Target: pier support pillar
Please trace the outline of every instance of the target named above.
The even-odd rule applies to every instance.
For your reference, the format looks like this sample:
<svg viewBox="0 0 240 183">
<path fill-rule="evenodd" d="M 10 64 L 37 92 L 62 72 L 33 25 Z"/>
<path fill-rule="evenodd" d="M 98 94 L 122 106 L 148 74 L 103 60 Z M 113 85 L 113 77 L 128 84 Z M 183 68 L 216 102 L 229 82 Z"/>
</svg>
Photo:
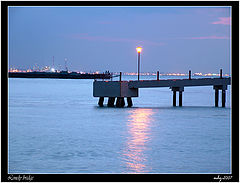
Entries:
<svg viewBox="0 0 240 183">
<path fill-rule="evenodd" d="M 127 97 L 127 99 L 128 107 L 132 107 L 133 106 L 132 99 L 131 97 Z"/>
<path fill-rule="evenodd" d="M 173 94 L 173 106 L 176 106 L 176 91 L 174 89 Z"/>
<path fill-rule="evenodd" d="M 104 97 L 99 97 L 99 100 L 98 105 L 101 107 L 103 107 Z"/>
<path fill-rule="evenodd" d="M 108 102 L 107 106 L 110 107 L 114 107 L 115 97 L 110 97 L 108 98 Z"/>
<path fill-rule="evenodd" d="M 225 90 L 222 90 L 222 107 L 225 107 L 226 95 Z"/>
<path fill-rule="evenodd" d="M 184 91 L 184 87 L 171 87 L 171 88 L 173 92 L 173 106 L 176 106 L 176 93 L 178 90 L 179 94 L 179 106 L 182 106 L 182 92 Z"/>
<path fill-rule="evenodd" d="M 117 96 L 116 107 L 124 107 L 125 105 L 124 97 L 118 97 Z"/>
<path fill-rule="evenodd" d="M 179 91 L 179 106 L 182 106 L 182 91 Z"/>
<path fill-rule="evenodd" d="M 222 107 L 225 107 L 226 97 L 226 95 L 227 85 L 216 85 L 214 86 L 213 87 L 214 91 L 215 89 L 215 107 L 218 107 L 219 94 L 219 90 L 222 90 Z"/>
<path fill-rule="evenodd" d="M 218 103 L 219 95 L 219 90 L 217 89 L 215 89 L 215 107 L 218 107 Z"/>
</svg>

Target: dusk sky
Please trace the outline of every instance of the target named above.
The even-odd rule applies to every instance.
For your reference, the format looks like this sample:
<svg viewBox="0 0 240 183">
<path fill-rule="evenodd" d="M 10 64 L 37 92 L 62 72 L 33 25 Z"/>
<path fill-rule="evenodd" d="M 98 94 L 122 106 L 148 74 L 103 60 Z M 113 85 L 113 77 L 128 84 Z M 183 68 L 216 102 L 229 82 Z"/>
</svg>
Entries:
<svg viewBox="0 0 240 183">
<path fill-rule="evenodd" d="M 9 67 L 15 67 L 25 69 L 32 68 L 36 63 L 41 67 L 47 65 L 52 66 L 52 58 L 55 57 L 55 67 L 61 65 L 64 70 L 64 59 L 67 58 L 69 70 L 78 71 L 104 71 L 108 70 L 111 72 L 137 72 L 137 57 L 136 46 L 142 46 L 143 48 L 141 55 L 141 72 L 150 72 L 159 70 L 161 72 L 175 72 L 186 73 L 191 69 L 193 73 L 198 72 L 206 73 L 210 72 L 214 73 L 218 73 L 221 67 L 224 73 L 230 73 L 231 16 L 231 11 L 230 7 L 9 7 Z"/>
</svg>

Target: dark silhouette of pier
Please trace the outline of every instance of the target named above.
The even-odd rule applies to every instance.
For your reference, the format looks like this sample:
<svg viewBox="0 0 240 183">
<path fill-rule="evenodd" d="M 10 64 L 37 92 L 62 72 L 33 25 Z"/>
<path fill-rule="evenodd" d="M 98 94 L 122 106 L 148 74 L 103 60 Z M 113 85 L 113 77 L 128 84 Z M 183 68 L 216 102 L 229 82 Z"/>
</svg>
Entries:
<svg viewBox="0 0 240 183">
<path fill-rule="evenodd" d="M 113 107 L 116 99 L 116 107 L 124 107 L 125 103 L 124 98 L 127 98 L 128 107 L 131 107 L 133 105 L 132 101 L 132 97 L 138 97 L 139 88 L 165 87 L 169 87 L 173 93 L 173 106 L 176 106 L 176 93 L 179 92 L 179 106 L 182 106 L 182 100 L 184 89 L 185 87 L 208 86 L 212 86 L 215 91 L 215 107 L 218 107 L 219 95 L 219 90 L 223 91 L 222 92 L 222 107 L 225 107 L 227 85 L 231 85 L 231 77 L 222 77 L 222 70 L 220 70 L 220 78 L 209 78 L 191 79 L 191 71 L 189 71 L 189 79 L 171 79 L 159 80 L 159 71 L 156 80 L 147 80 L 125 81 L 121 81 L 121 72 L 119 81 L 94 81 L 93 86 L 93 97 L 99 97 L 98 105 L 103 106 L 104 101 L 104 97 L 108 97 L 108 101 L 107 106 L 109 107 Z"/>
</svg>

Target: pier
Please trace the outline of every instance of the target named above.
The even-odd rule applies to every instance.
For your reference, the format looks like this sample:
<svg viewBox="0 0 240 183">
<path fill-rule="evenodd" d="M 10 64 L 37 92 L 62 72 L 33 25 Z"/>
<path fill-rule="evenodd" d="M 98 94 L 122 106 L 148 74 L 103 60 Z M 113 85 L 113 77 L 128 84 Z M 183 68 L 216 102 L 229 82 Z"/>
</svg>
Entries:
<svg viewBox="0 0 240 183">
<path fill-rule="evenodd" d="M 218 107 L 219 97 L 219 90 L 221 90 L 222 96 L 222 107 L 225 107 L 227 86 L 231 84 L 231 77 L 223 78 L 221 73 L 219 78 L 204 78 L 196 79 L 192 79 L 190 75 L 188 79 L 173 79 L 159 80 L 159 73 L 156 80 L 148 80 L 122 81 L 120 73 L 120 81 L 94 81 L 93 86 L 93 97 L 99 97 L 99 103 L 98 101 L 99 106 L 103 106 L 104 98 L 108 98 L 108 102 L 107 107 L 124 107 L 125 103 L 124 98 L 128 99 L 127 100 L 128 107 L 132 107 L 133 105 L 132 101 L 132 97 L 138 97 L 139 88 L 167 87 L 169 87 L 173 94 L 173 106 L 176 106 L 177 99 L 176 94 L 178 91 L 179 95 L 179 101 L 178 101 L 180 108 L 183 104 L 182 101 L 184 89 L 186 87 L 209 86 L 213 86 L 213 90 L 215 90 L 215 107 Z M 116 106 L 114 104 L 116 98 Z"/>
</svg>

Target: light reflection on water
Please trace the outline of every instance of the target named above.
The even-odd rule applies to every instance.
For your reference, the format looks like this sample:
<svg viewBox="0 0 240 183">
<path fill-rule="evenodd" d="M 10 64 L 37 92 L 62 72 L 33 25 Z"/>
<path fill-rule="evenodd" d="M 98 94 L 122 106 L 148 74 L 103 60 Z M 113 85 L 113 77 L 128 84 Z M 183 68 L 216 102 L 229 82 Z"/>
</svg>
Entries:
<svg viewBox="0 0 240 183">
<path fill-rule="evenodd" d="M 123 154 L 125 162 L 126 162 L 127 172 L 136 173 L 142 173 L 150 170 L 151 168 L 152 167 L 147 167 L 147 164 L 148 160 L 146 154 L 146 150 L 148 150 L 147 144 L 151 139 L 151 131 L 150 127 L 152 122 L 153 121 L 152 116 L 154 113 L 152 109 L 146 109 L 136 108 L 138 109 L 130 110 L 129 113 L 127 125 L 128 136 L 126 144 L 126 147 Z"/>
</svg>

